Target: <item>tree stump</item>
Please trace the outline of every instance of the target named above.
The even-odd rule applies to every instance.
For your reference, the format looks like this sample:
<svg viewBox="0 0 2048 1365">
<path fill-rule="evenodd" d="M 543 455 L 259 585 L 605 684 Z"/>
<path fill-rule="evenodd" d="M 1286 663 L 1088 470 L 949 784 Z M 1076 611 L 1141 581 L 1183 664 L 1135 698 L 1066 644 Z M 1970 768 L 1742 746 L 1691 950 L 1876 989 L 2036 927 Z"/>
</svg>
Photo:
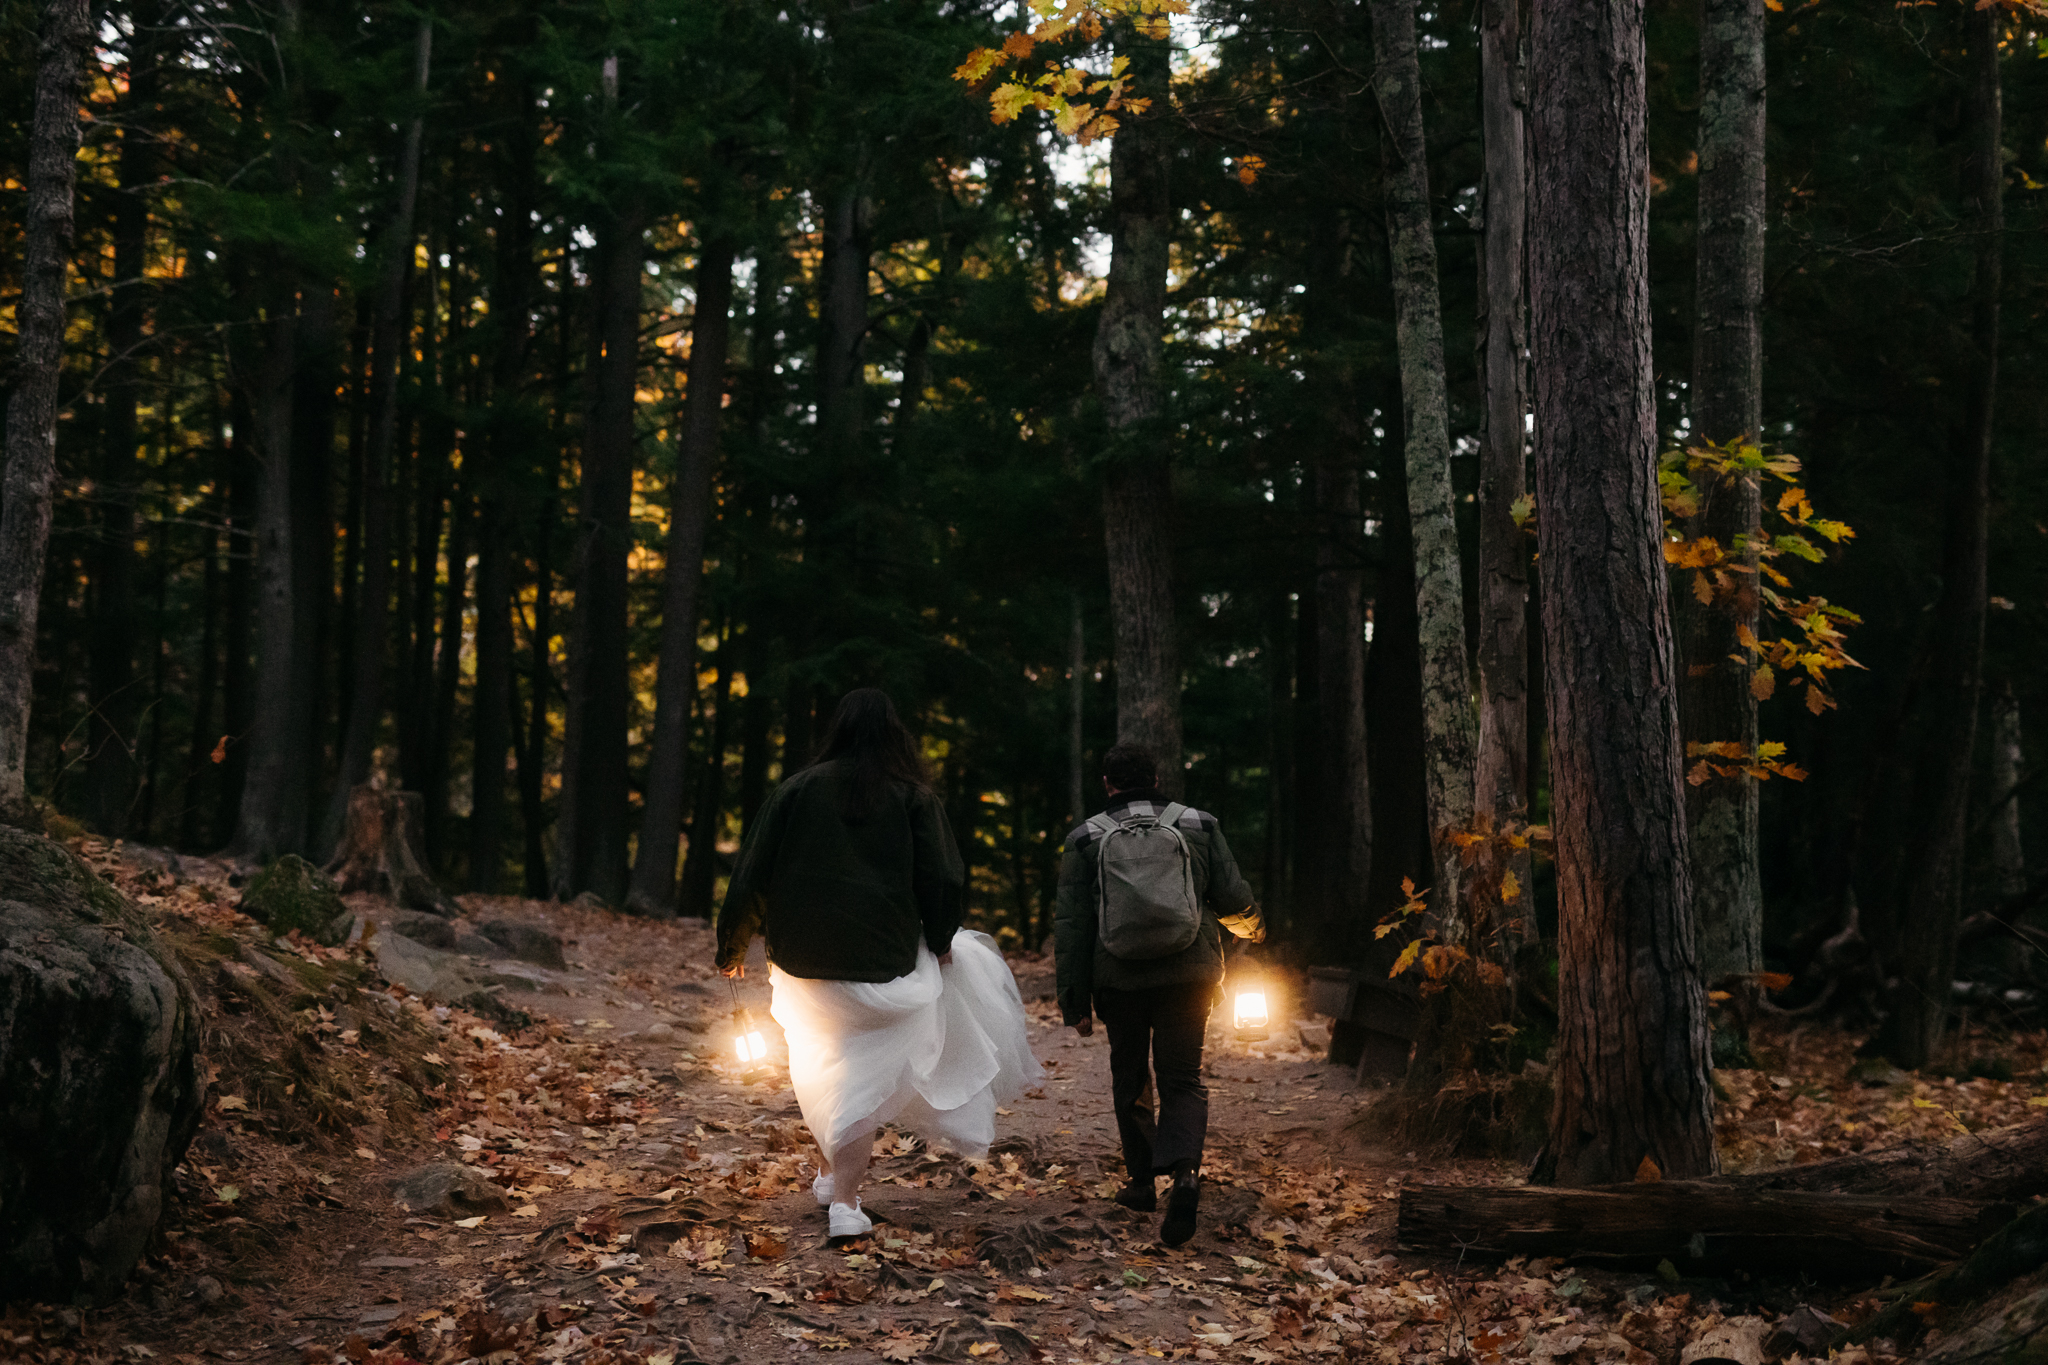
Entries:
<svg viewBox="0 0 2048 1365">
<path fill-rule="evenodd" d="M 383 791 L 368 785 L 359 785 L 351 789 L 343 834 L 334 856 L 324 869 L 345 892 L 370 891 L 402 907 L 448 917 L 458 916 L 461 907 L 435 883 L 427 871 L 422 835 L 424 804 L 420 793 Z"/>
</svg>

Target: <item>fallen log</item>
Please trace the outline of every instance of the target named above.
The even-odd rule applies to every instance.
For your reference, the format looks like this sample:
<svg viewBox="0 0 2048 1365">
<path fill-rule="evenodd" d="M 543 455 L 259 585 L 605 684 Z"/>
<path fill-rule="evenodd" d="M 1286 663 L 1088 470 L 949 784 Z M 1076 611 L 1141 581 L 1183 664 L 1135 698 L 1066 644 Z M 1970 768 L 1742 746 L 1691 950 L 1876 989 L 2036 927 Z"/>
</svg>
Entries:
<svg viewBox="0 0 2048 1365">
<path fill-rule="evenodd" d="M 2001 1129 L 1961 1136 L 1945 1144 L 1909 1143 L 1803 1165 L 1717 1178 L 1714 1184 L 1749 1190 L 1799 1190 L 1844 1193 L 1881 1193 L 1896 1191 L 1970 1201 L 2017 1201 L 2048 1193 L 2048 1116 Z"/>
<path fill-rule="evenodd" d="M 1966 1259 L 1928 1279 L 1908 1287 L 1893 1304 L 1858 1327 L 1840 1334 L 1840 1340 L 1865 1341 L 1880 1337 L 1908 1340 L 1931 1322 L 1952 1314 L 1954 1310 L 1988 1297 L 2009 1284 L 2048 1265 L 2048 1204 L 2039 1204 L 2025 1211 L 1975 1248 Z M 2047 1315 L 2038 1303 L 2033 1306 L 2029 1335 L 2039 1335 Z M 2011 1323 L 1993 1326 L 1988 1339 L 1996 1341 L 2002 1331 L 2018 1331 Z"/>
<path fill-rule="evenodd" d="M 1745 1187 L 1721 1181 L 1666 1181 L 1586 1189 L 1419 1185 L 1402 1189 L 1397 1219 L 1398 1239 L 1406 1247 L 1492 1258 L 1522 1255 L 1566 1258 L 1582 1265 L 1653 1266 L 1667 1259 L 1681 1275 L 1796 1272 L 1846 1280 L 1918 1274 L 1967 1254 L 2013 1217 L 2013 1206 L 1947 1198 L 1830 1193 Z"/>
</svg>

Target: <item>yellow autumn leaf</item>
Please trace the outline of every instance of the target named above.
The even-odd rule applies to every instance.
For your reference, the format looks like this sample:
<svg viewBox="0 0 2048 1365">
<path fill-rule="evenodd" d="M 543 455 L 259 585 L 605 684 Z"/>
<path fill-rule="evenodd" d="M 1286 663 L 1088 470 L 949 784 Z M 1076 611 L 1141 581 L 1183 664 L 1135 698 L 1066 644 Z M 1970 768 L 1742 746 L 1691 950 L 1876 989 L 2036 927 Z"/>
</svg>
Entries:
<svg viewBox="0 0 2048 1365">
<path fill-rule="evenodd" d="M 1503 874 L 1500 891 L 1500 898 L 1503 904 L 1511 903 L 1520 896 L 1522 888 L 1514 872 L 1511 870 Z"/>
<path fill-rule="evenodd" d="M 999 124 L 1011 121 L 1028 105 L 1033 102 L 1032 91 L 1013 80 L 1000 85 L 990 96 L 993 121 Z"/>
<path fill-rule="evenodd" d="M 1419 939 L 1410 942 L 1403 950 L 1390 970 L 1389 978 L 1396 977 L 1414 965 L 1422 950 L 1422 943 Z"/>
<path fill-rule="evenodd" d="M 1084 102 L 1078 103 L 1069 103 L 1061 99 L 1057 104 L 1056 126 L 1061 133 L 1069 135 L 1076 134 L 1090 121 L 1095 111 L 1092 105 Z"/>
<path fill-rule="evenodd" d="M 1003 54 L 995 49 L 981 48 L 975 50 L 953 73 L 954 79 L 971 84 L 984 79 L 1003 61 Z"/>
</svg>

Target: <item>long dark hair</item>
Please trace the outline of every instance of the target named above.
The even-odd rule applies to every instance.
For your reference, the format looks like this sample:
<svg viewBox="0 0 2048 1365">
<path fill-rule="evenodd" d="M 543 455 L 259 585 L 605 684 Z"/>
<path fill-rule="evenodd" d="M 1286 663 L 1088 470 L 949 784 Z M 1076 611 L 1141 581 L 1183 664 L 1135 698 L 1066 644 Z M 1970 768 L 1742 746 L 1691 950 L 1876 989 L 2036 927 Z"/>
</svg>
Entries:
<svg viewBox="0 0 2048 1365">
<path fill-rule="evenodd" d="M 928 792 L 929 781 L 916 739 L 902 723 L 890 698 L 878 688 L 860 688 L 846 694 L 833 715 L 820 755 L 812 766 L 844 760 L 843 814 L 850 820 L 865 820 L 879 809 L 891 781 L 899 781 Z"/>
</svg>

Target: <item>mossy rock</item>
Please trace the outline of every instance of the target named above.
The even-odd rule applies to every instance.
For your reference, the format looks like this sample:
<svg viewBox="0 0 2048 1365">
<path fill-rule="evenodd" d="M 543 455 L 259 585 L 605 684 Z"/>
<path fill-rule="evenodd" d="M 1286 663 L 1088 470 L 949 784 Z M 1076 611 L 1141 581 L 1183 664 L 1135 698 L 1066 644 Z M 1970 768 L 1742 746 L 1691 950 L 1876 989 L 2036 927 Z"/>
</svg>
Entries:
<svg viewBox="0 0 2048 1365">
<path fill-rule="evenodd" d="M 273 934 L 281 936 L 296 930 L 307 937 L 331 945 L 341 941 L 333 932 L 336 921 L 348 910 L 335 883 L 297 854 L 285 854 L 263 869 L 244 889 L 240 909 L 266 925 Z"/>
<path fill-rule="evenodd" d="M 115 1299 L 157 1225 L 172 1172 L 197 1126 L 204 1104 L 196 1054 L 200 1011 L 184 968 L 140 912 L 61 845 L 14 827 L 0 825 L 0 1300 L 85 1298 L 100 1305 Z"/>
</svg>

